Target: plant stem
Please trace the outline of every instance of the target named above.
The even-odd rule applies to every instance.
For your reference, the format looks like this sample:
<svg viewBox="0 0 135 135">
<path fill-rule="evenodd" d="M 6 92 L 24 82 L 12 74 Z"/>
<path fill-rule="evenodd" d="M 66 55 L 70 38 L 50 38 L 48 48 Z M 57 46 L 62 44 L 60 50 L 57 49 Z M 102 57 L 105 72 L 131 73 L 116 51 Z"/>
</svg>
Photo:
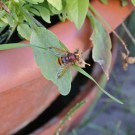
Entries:
<svg viewBox="0 0 135 135">
<path fill-rule="evenodd" d="M 72 107 L 67 114 L 65 116 L 56 130 L 54 135 L 59 135 L 61 130 L 62 130 L 62 128 L 69 119 L 71 119 L 71 117 L 80 107 L 86 103 L 86 100 L 83 100 L 79 102 L 74 106 L 73 105 L 73 109 Z"/>
<path fill-rule="evenodd" d="M 127 49 L 127 45 L 125 43 L 121 38 L 113 29 L 105 20 L 95 8 L 90 4 L 89 3 L 89 7 L 92 12 L 98 17 L 102 20 L 100 21 L 104 21 L 103 22 L 114 34 L 119 40 L 122 44 L 126 52 L 127 56 L 129 56 L 129 50 Z"/>
<path fill-rule="evenodd" d="M 7 38 L 9 34 L 9 30 L 7 30 L 7 31 L 0 35 L 0 47 L 2 44 L 1 43 Z"/>
<path fill-rule="evenodd" d="M 72 134 L 75 135 L 77 135 L 77 133 L 75 129 L 73 131 L 72 129 Z"/>
<path fill-rule="evenodd" d="M 15 24 L 11 30 L 8 37 L 7 38 L 5 42 L 6 44 L 8 42 L 15 30 L 17 26 L 17 24 Z"/>
<path fill-rule="evenodd" d="M 0 35 L 3 31 L 3 30 L 8 26 L 6 25 L 0 28 Z"/>
<path fill-rule="evenodd" d="M 20 10 L 22 11 L 22 15 L 23 13 L 26 18 L 26 21 L 30 23 L 29 24 L 33 30 L 36 30 L 36 26 L 37 27 L 35 23 L 31 18 L 29 14 L 31 14 L 26 11 L 28 10 L 25 11 L 21 6 Z"/>
<path fill-rule="evenodd" d="M 114 135 L 118 135 L 120 127 L 121 127 L 121 121 L 119 121 L 116 126 L 116 129 Z"/>
<path fill-rule="evenodd" d="M 42 27 L 45 27 L 37 20 L 28 12 L 27 13 L 31 19 L 32 21 L 33 19 L 33 23 L 34 22 L 38 25 Z"/>
<path fill-rule="evenodd" d="M 123 21 L 122 26 L 131 40 L 134 44 L 135 46 L 135 39 L 132 35 L 130 31 L 128 29 L 124 22 Z"/>
</svg>

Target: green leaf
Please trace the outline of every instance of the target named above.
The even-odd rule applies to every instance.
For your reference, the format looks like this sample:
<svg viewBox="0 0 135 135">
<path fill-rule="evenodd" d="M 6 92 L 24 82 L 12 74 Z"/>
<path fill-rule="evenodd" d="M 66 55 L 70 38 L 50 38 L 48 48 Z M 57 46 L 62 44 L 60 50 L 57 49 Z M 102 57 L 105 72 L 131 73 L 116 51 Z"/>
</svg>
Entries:
<svg viewBox="0 0 135 135">
<path fill-rule="evenodd" d="M 7 21 L 11 28 L 12 27 L 14 26 L 14 21 L 12 16 L 10 15 L 7 16 Z"/>
<path fill-rule="evenodd" d="M 94 61 L 99 63 L 101 66 L 108 80 L 109 78 L 109 72 L 111 64 L 112 57 L 111 52 L 111 40 L 109 35 L 101 23 L 93 16 L 92 16 L 89 14 L 88 16 L 90 20 L 90 22 L 91 20 L 93 25 L 94 23 L 93 32 L 91 38 L 90 38 L 93 44 L 92 56 Z"/>
<path fill-rule="evenodd" d="M 7 24 L 5 22 L 1 21 L 0 22 L 0 27 L 5 27 Z"/>
<path fill-rule="evenodd" d="M 61 10 L 62 8 L 62 1 L 60 0 L 47 0 L 48 2 L 49 3 L 58 10 Z"/>
<path fill-rule="evenodd" d="M 131 0 L 132 4 L 135 5 L 135 0 Z"/>
<path fill-rule="evenodd" d="M 135 0 L 131 0 L 132 4 L 135 5 Z"/>
<path fill-rule="evenodd" d="M 37 30 L 32 32 L 32 37 L 31 35 L 30 43 L 39 47 L 40 48 L 34 47 L 33 48 L 34 54 L 36 62 L 40 68 L 41 71 L 45 78 L 49 80 L 53 81 L 53 83 L 57 85 L 59 90 L 62 95 L 66 95 L 70 92 L 71 86 L 71 82 L 72 78 L 71 77 L 70 70 L 67 70 L 66 72 L 61 78 L 57 79 L 57 73 L 60 67 L 61 66 L 56 63 L 57 59 L 58 58 L 54 55 L 56 54 L 52 54 L 49 49 L 40 49 L 41 46 L 41 48 L 56 47 L 62 49 L 63 49 L 61 45 L 60 46 L 60 42 L 54 34 L 48 30 L 47 30 L 43 28 L 38 28 Z"/>
<path fill-rule="evenodd" d="M 6 14 L 5 10 L 1 10 L 0 13 L 0 18 L 1 18 Z"/>
<path fill-rule="evenodd" d="M 37 45 L 30 44 L 16 43 L 12 43 L 10 44 L 0 44 L 0 50 L 4 50 L 17 48 L 28 47 L 38 48 L 41 49 L 45 50 L 48 49 L 48 48 L 36 46 Z"/>
<path fill-rule="evenodd" d="M 39 11 L 42 18 L 42 19 L 48 23 L 52 23 L 50 21 L 50 13 L 48 9 L 41 6 L 36 6 L 35 8 Z"/>
<path fill-rule="evenodd" d="M 128 4 L 127 0 L 120 0 L 123 7 L 128 5 Z"/>
<path fill-rule="evenodd" d="M 89 74 L 79 67 L 75 65 L 74 67 L 76 70 L 90 79 L 95 83 L 102 92 L 115 101 L 121 104 L 123 104 L 123 102 L 122 102 L 114 97 L 114 96 L 111 95 L 100 86 L 96 81 L 95 79 L 94 81 L 94 77 L 93 79 Z"/>
<path fill-rule="evenodd" d="M 67 10 L 67 14 L 70 20 L 74 22 L 78 29 L 80 29 L 84 22 L 84 20 L 86 17 L 87 12 L 88 10 L 89 0 L 71 0 L 73 1 L 69 0 L 66 0 L 66 3 L 67 7 L 66 5 Z"/>
<path fill-rule="evenodd" d="M 17 43 L 14 43 L 10 44 L 1 44 L 0 46 L 0 50 L 4 50 L 17 48 L 28 47 L 29 46 L 30 48 L 30 45 L 28 44 Z"/>
<path fill-rule="evenodd" d="M 40 16 L 40 14 L 38 10 L 34 8 L 29 8 L 29 11 L 35 15 L 38 16 Z"/>
<path fill-rule="evenodd" d="M 30 40 L 31 33 L 32 31 L 30 27 L 26 24 L 19 24 L 17 28 L 18 33 L 24 38 L 28 40 Z"/>
<path fill-rule="evenodd" d="M 44 2 L 44 0 L 24 0 L 26 1 L 33 4 L 36 4 Z"/>
<path fill-rule="evenodd" d="M 18 22 L 19 20 L 17 13 L 17 10 L 14 8 L 12 8 L 12 15 L 15 21 Z"/>
<path fill-rule="evenodd" d="M 99 0 L 104 4 L 108 4 L 108 0 Z"/>
<path fill-rule="evenodd" d="M 48 8 L 52 17 L 54 15 L 59 15 L 61 12 L 61 10 L 58 10 L 50 4 L 48 2 Z"/>
</svg>

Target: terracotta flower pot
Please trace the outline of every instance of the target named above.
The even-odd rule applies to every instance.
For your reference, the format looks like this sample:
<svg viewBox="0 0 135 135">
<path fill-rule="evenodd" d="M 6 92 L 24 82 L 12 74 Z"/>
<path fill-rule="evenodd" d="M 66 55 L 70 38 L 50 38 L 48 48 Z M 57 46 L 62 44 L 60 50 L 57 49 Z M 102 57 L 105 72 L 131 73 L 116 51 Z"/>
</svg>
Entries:
<svg viewBox="0 0 135 135">
<path fill-rule="evenodd" d="M 25 126 L 33 120 L 55 100 L 59 95 L 57 87 L 47 80 L 42 76 L 39 69 L 34 60 L 33 54 L 31 48 L 25 47 L 26 48 L 12 49 L 13 50 L 0 51 L 0 94 L 0 135 L 12 134 L 19 130 Z M 70 51 L 74 51 L 77 47 L 78 48 L 84 51 L 91 47 L 89 39 L 91 32 L 90 25 L 88 20 L 86 20 L 81 30 L 78 31 L 75 27 L 71 22 L 67 21 L 63 23 L 60 23 L 50 28 L 64 44 L 66 44 Z M 48 134 L 52 135 L 56 129 L 60 121 L 63 117 L 69 110 L 73 106 L 79 101 L 85 98 L 89 99 L 88 102 L 73 115 L 72 120 L 65 126 L 69 128 L 74 120 L 78 120 L 87 109 L 93 101 L 96 95 L 96 88 L 93 83 L 89 82 L 87 88 L 86 86 L 87 91 L 79 93 L 82 95 L 78 95 L 71 104 L 56 117 L 49 122 L 40 129 L 32 134 L 39 135 L 48 135 Z M 95 0 L 92 4 L 112 27 L 114 29 L 130 14 L 134 7 L 130 4 L 124 8 L 120 7 L 120 3 L 117 1 L 110 2 L 108 5 L 104 5 Z M 97 70 L 92 74 L 96 75 L 101 71 Z M 23 42 L 28 43 L 27 40 Z M 73 72 L 73 77 L 75 74 Z"/>
</svg>

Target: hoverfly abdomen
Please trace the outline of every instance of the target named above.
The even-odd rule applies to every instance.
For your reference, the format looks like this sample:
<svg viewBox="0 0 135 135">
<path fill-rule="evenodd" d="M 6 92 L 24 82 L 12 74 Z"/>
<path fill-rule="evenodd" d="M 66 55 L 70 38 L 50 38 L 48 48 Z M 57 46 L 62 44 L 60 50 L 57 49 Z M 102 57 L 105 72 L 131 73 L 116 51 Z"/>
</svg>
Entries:
<svg viewBox="0 0 135 135">
<path fill-rule="evenodd" d="M 59 57 L 57 61 L 58 64 L 61 65 L 63 64 L 62 59 L 62 57 Z"/>
<path fill-rule="evenodd" d="M 62 57 L 61 57 L 63 65 L 64 64 L 65 64 L 69 62 L 69 60 L 68 56 L 64 56 Z"/>
<path fill-rule="evenodd" d="M 67 53 L 69 54 L 62 56 L 58 58 L 58 63 L 59 65 L 66 64 L 71 64 L 75 63 L 76 59 L 76 58 L 75 54 L 71 53 Z"/>
<path fill-rule="evenodd" d="M 69 59 L 68 56 L 62 56 L 58 58 L 58 64 L 60 65 L 69 63 Z"/>
</svg>

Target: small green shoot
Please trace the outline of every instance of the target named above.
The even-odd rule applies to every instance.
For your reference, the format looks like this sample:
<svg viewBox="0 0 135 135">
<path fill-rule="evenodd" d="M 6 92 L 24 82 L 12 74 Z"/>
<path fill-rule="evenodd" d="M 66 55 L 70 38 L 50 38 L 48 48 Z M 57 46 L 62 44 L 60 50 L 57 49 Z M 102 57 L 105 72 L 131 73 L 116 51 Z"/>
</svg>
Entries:
<svg viewBox="0 0 135 135">
<path fill-rule="evenodd" d="M 86 100 L 83 100 L 79 102 L 72 108 L 71 109 L 65 116 L 58 127 L 55 133 L 55 135 L 59 135 L 60 131 L 61 131 L 63 126 L 65 125 L 67 121 L 71 119 L 72 115 L 81 107 L 86 103 Z"/>
</svg>

